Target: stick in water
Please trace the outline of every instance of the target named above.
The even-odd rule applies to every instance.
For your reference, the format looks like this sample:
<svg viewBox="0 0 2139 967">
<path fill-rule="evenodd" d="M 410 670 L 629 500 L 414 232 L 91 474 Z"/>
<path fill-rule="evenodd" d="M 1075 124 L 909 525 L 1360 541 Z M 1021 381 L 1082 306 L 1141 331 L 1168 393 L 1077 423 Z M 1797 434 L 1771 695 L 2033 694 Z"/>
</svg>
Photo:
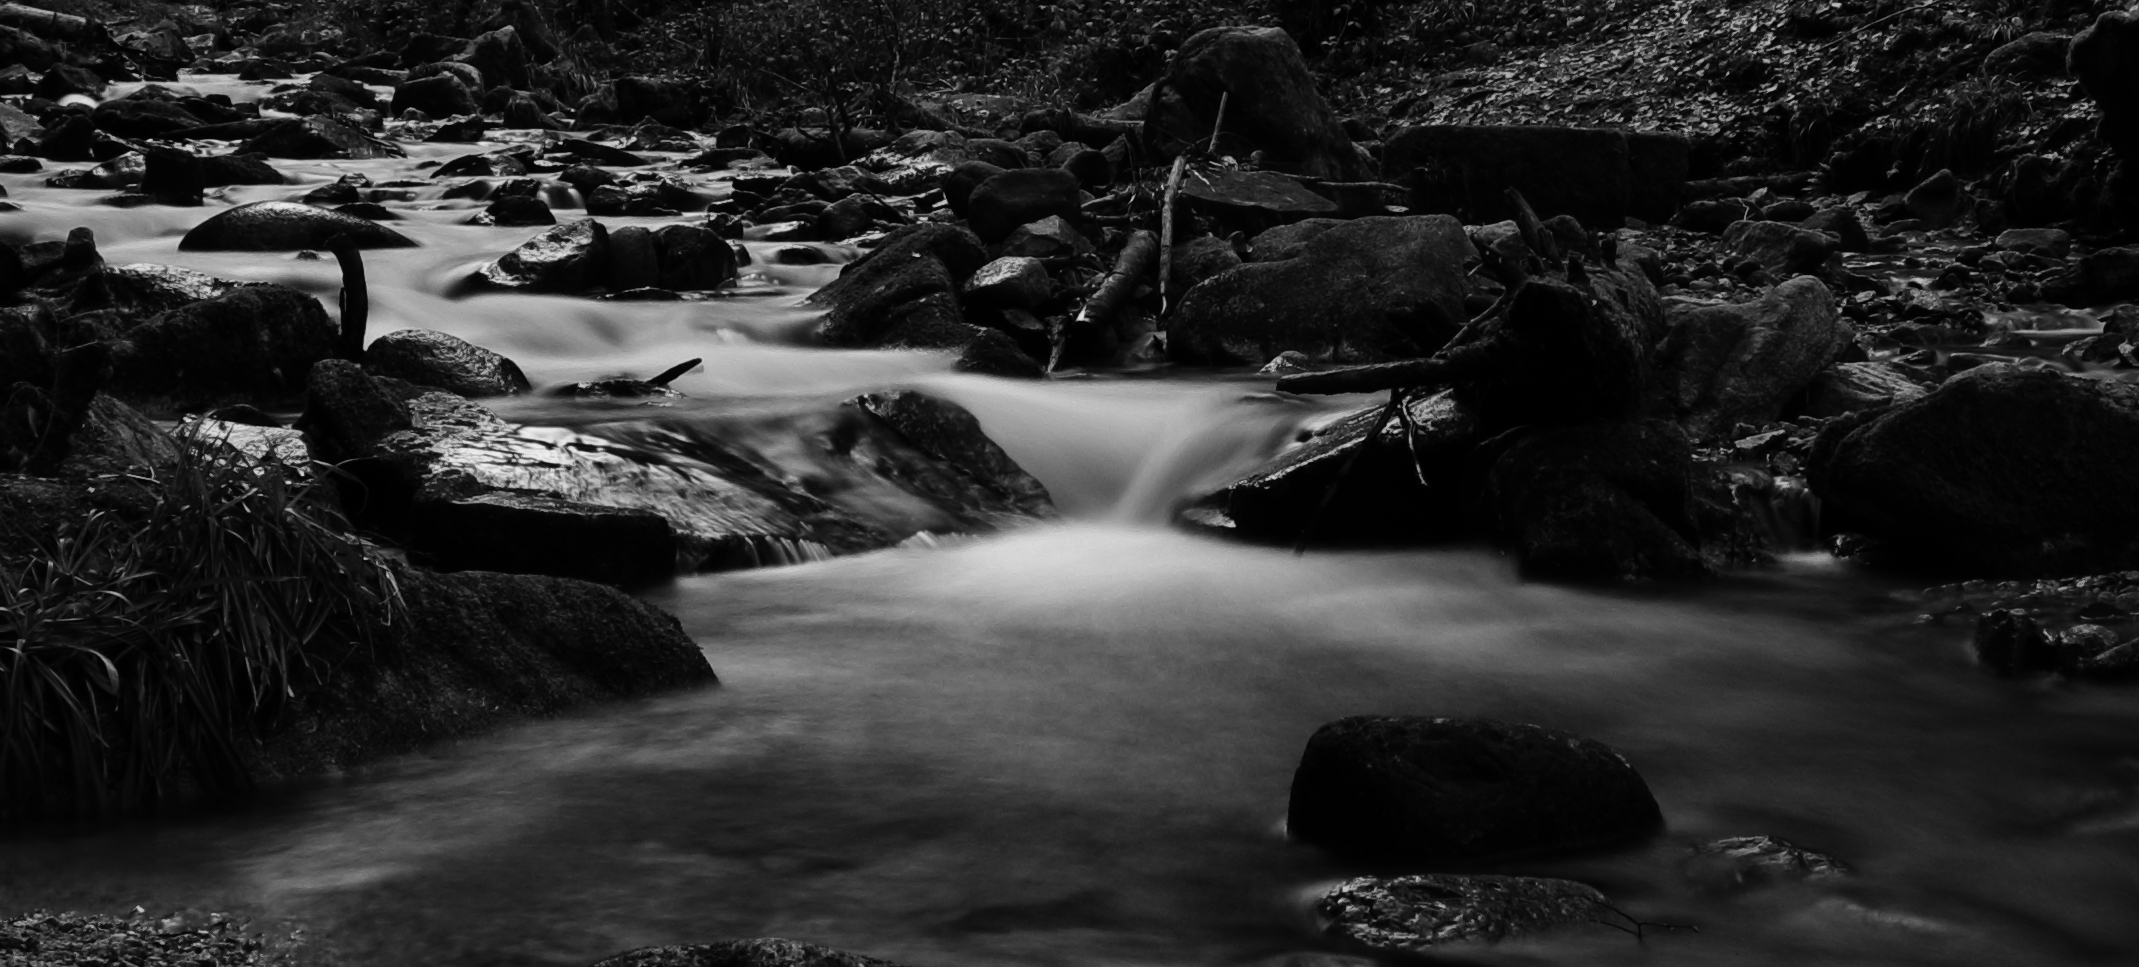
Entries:
<svg viewBox="0 0 2139 967">
<path fill-rule="evenodd" d="M 647 381 L 648 385 L 656 387 L 664 387 L 691 371 L 702 363 L 702 358 L 692 358 L 667 370 Z"/>
<path fill-rule="evenodd" d="M 343 274 L 343 285 L 339 302 L 341 314 L 338 356 L 349 361 L 359 361 L 364 349 L 368 311 L 368 294 L 363 263 L 357 244 L 346 234 L 337 234 L 328 240 L 328 247 L 336 257 Z"/>
</svg>

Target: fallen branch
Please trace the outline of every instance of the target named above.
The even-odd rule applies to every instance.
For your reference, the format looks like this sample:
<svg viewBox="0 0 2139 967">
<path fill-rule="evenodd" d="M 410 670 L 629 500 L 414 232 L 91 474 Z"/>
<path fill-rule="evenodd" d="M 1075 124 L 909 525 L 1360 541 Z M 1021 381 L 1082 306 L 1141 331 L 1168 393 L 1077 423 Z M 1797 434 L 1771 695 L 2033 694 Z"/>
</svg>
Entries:
<svg viewBox="0 0 2139 967">
<path fill-rule="evenodd" d="M 702 358 L 692 358 L 666 370 L 645 382 L 650 386 L 657 387 L 666 387 L 675 380 L 688 373 L 697 367 L 703 362 Z"/>
<path fill-rule="evenodd" d="M 1279 391 L 1304 395 L 1337 395 L 1440 385 L 1452 377 L 1452 367 L 1446 359 L 1426 358 L 1373 364 L 1281 377 L 1275 386 Z"/>
<path fill-rule="evenodd" d="M 21 29 L 33 34 L 55 40 L 70 41 L 94 38 L 91 22 L 83 17 L 50 11 L 9 2 L 0 4 L 0 24 Z"/>
<path fill-rule="evenodd" d="M 1113 325 L 1135 291 L 1138 284 L 1152 269 L 1160 254 L 1158 238 L 1149 230 L 1139 230 L 1131 234 L 1111 272 L 1085 304 L 1074 321 L 1078 328 Z M 1051 336 L 1053 344 L 1045 371 L 1052 372 L 1058 365 L 1067 341 L 1067 332 L 1059 327 Z"/>
<path fill-rule="evenodd" d="M 1175 207 L 1180 184 L 1186 171 L 1189 153 L 1196 146 L 1187 146 L 1175 160 L 1164 195 L 1164 207 L 1162 211 L 1162 235 L 1160 243 L 1159 287 L 1161 302 L 1161 315 L 1171 310 L 1167 289 L 1170 283 L 1174 237 Z M 1223 91 L 1207 146 L 1214 147 L 1221 131 L 1229 99 L 1229 91 Z"/>
<path fill-rule="evenodd" d="M 363 354 L 368 317 L 368 292 L 363 261 L 356 243 L 346 234 L 338 234 L 329 239 L 328 246 L 336 257 L 343 274 L 343 286 L 339 299 L 341 317 L 338 344 L 338 357 L 353 362 L 360 361 Z"/>
</svg>

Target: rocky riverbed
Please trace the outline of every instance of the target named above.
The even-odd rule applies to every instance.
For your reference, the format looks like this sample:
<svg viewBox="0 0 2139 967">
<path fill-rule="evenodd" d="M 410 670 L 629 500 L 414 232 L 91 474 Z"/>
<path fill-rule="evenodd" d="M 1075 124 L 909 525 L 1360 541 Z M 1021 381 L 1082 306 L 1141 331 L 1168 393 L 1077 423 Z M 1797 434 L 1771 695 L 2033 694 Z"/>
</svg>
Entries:
<svg viewBox="0 0 2139 967">
<path fill-rule="evenodd" d="M 2120 509 L 2139 430 L 2139 246 L 2126 246 L 2128 14 L 1997 47 L 1984 74 L 2100 128 L 2088 141 L 2055 124 L 1997 148 L 2005 168 L 1874 131 L 1779 165 L 1713 100 L 1593 126 L 1535 123 L 1491 43 L 1464 48 L 1473 77 L 1389 110 L 1339 114 L 1292 35 L 1273 27 L 1198 25 L 1128 103 L 1086 112 L 993 95 L 891 97 L 868 117 L 719 113 L 680 79 L 624 74 L 586 88 L 536 8 L 509 2 L 477 33 L 364 51 L 239 10 L 120 25 L 0 4 L 0 126 L 0 461 L 17 720 L 0 761 L 9 817 L 0 900 L 29 911 L 0 932 L 7 962 L 595 962 L 787 965 L 1187 959 L 1239 964 L 1430 955 L 1559 961 L 2076 962 L 2139 948 L 2122 919 L 2132 785 L 2120 770 L 2139 661 L 2139 517 Z M 1754 42 L 1722 29 L 1735 77 L 1806 77 L 1836 55 L 1816 27 L 1785 17 Z M 243 655 L 223 677 L 179 677 L 163 655 Z M 198 606 L 197 585 L 320 591 Z M 156 700 L 168 678 L 236 704 Z M 1546 69 L 1595 68 L 1599 51 L 1571 44 Z"/>
</svg>

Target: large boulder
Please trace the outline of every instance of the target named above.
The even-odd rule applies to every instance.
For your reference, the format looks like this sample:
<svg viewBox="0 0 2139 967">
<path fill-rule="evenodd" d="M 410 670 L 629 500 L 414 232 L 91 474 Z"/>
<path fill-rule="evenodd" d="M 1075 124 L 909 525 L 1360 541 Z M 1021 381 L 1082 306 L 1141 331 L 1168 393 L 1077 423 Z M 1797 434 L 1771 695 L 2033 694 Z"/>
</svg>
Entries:
<svg viewBox="0 0 2139 967">
<path fill-rule="evenodd" d="M 1816 278 L 1801 275 L 1764 293 L 1757 301 L 1732 305 L 1674 306 L 1667 313 L 1668 332 L 1656 351 L 1654 381 L 1662 412 L 1681 422 L 1697 439 L 1728 432 L 1738 423 L 1771 421 L 1851 343 L 1848 325 L 1840 320 L 1832 293 Z"/>
<path fill-rule="evenodd" d="M 265 201 L 243 205 L 218 213 L 187 232 L 178 245 L 181 251 L 292 251 L 304 249 L 324 250 L 335 236 L 346 235 L 360 248 L 412 247 L 418 244 L 390 228 L 354 216 L 295 202 Z"/>
<path fill-rule="evenodd" d="M 554 226 L 477 271 L 470 279 L 479 287 L 536 293 L 576 293 L 601 284 L 609 267 L 608 232 L 602 224 L 589 217 Z"/>
<path fill-rule="evenodd" d="M 1001 241 L 1019 227 L 1054 215 L 1073 222 L 1081 218 L 1080 186 L 1076 176 L 1059 169 L 1019 169 L 1002 171 L 977 184 L 964 204 L 966 216 L 974 233 L 985 243 Z"/>
<path fill-rule="evenodd" d="M 332 118 L 313 116 L 279 121 L 239 145 L 235 153 L 259 152 L 270 157 L 297 159 L 367 159 L 405 156 L 405 152 L 396 144 L 372 137 L 359 128 Z"/>
<path fill-rule="evenodd" d="M 807 303 L 827 310 L 815 329 L 816 340 L 829 346 L 905 348 L 956 352 L 962 369 L 999 375 L 1037 375 L 1038 366 L 1001 332 L 972 325 L 965 320 L 960 286 L 988 260 L 978 239 L 964 229 L 938 224 L 923 224 L 900 229 L 864 257 L 846 265 L 838 278 L 812 295 Z"/>
<path fill-rule="evenodd" d="M 1500 543 L 1511 550 L 1525 576 L 1567 579 L 1638 579 L 1698 577 L 1707 573 L 1694 513 L 1692 452 L 1684 435 L 1672 424 L 1652 421 L 1596 423 L 1539 430 L 1522 434 L 1492 460 L 1484 488 Z"/>
<path fill-rule="evenodd" d="M 466 397 L 504 396 L 527 392 L 531 387 L 527 378 L 511 359 L 446 333 L 422 329 L 402 329 L 380 336 L 367 347 L 362 361 L 366 370 L 375 374 L 400 379 L 416 385 L 445 390 Z"/>
<path fill-rule="evenodd" d="M 773 938 L 760 938 L 704 944 L 641 948 L 603 959 L 592 967 L 896 967 L 888 962 L 813 944 Z"/>
<path fill-rule="evenodd" d="M 1385 143 L 1382 168 L 1387 177 L 1412 183 L 1415 203 L 1430 211 L 1448 211 L 1475 223 L 1498 222 L 1516 215 L 1507 189 L 1518 189 L 1540 217 L 1568 214 L 1587 225 L 1616 228 L 1630 215 L 1660 221 L 1675 213 L 1688 162 L 1685 139 L 1667 135 L 1631 135 L 1617 130 L 1546 126 L 1498 125 L 1436 125 L 1404 128 Z"/>
<path fill-rule="evenodd" d="M 466 48 L 451 60 L 477 68 L 487 85 L 503 85 L 522 90 L 531 88 L 528 52 L 515 27 L 508 25 L 479 35 L 469 42 Z"/>
<path fill-rule="evenodd" d="M 653 233 L 657 251 L 657 286 L 674 291 L 714 290 L 729 284 L 737 277 L 736 257 L 733 248 L 718 233 L 702 225 L 678 224 L 665 226 Z"/>
<path fill-rule="evenodd" d="M 1837 525 L 1867 530 L 1940 565 L 1983 575 L 2089 573 L 2139 567 L 2139 510 L 2127 498 L 2127 483 L 2139 475 L 2139 387 L 2118 381 L 2086 379 L 2008 364 L 1990 364 L 1963 372 L 1920 399 L 1834 421 L 1817 438 L 1808 466 L 1808 479 Z"/>
<path fill-rule="evenodd" d="M 1645 838 L 1662 829 L 1662 815 L 1645 782 L 1624 757 L 1599 742 L 1539 726 L 1478 719 L 1360 716 L 1324 724 L 1310 739 L 1292 781 L 1287 827 L 1293 837 L 1358 861 L 1392 864 L 1447 863 L 1617 845 Z"/>
<path fill-rule="evenodd" d="M 1373 170 L 1318 91 L 1295 41 L 1281 29 L 1232 26 L 1206 29 L 1187 39 L 1168 62 L 1167 72 L 1152 89 L 1142 134 L 1164 158 L 1211 137 L 1222 99 L 1225 112 L 1217 149 L 1225 154 L 1261 153 L 1264 167 L 1336 181 L 1370 180 Z"/>
<path fill-rule="evenodd" d="M 1259 238 L 1255 261 L 1218 273 L 1188 291 L 1169 323 L 1172 351 L 1185 358 L 1257 364 L 1287 350 L 1347 362 L 1371 362 L 1426 355 L 1443 345 L 1467 319 L 1464 308 L 1466 266 L 1478 256 L 1461 224 L 1449 216 L 1368 217 L 1344 222 L 1325 219 L 1299 223 L 1320 230 L 1281 258 L 1267 259 Z"/>
<path fill-rule="evenodd" d="M 442 72 L 431 76 L 406 81 L 396 87 L 389 108 L 397 117 L 402 111 L 413 108 L 433 118 L 441 118 L 479 113 L 479 106 L 475 96 L 462 79 L 450 73 Z"/>
<path fill-rule="evenodd" d="M 172 402 L 189 407 L 233 401 L 272 403 L 296 399 L 313 364 L 334 354 L 339 330 L 315 298 L 277 284 L 240 287 L 221 296 L 163 312 L 126 331 L 113 346 L 112 391 L 123 398 Z"/>
</svg>

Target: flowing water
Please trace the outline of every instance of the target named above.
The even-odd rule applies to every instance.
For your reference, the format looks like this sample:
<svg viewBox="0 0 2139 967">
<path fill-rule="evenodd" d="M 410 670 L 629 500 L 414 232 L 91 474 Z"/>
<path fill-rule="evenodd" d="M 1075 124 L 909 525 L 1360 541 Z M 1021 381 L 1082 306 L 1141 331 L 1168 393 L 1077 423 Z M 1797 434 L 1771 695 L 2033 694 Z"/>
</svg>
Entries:
<svg viewBox="0 0 2139 967">
<path fill-rule="evenodd" d="M 397 225 L 423 247 L 370 253 L 374 333 L 411 325 L 444 329 L 514 356 L 538 384 L 706 359 L 680 386 L 704 409 L 839 399 L 858 390 L 911 385 L 959 402 L 1058 498 L 1065 520 L 993 536 L 772 569 L 684 578 L 649 595 L 703 644 L 722 686 L 520 726 L 275 794 L 248 811 L 107 828 L 15 830 L 0 839 L 0 909 L 222 909 L 305 928 L 307 957 L 362 965 L 578 965 L 633 946 L 767 935 L 810 940 L 922 967 L 995 964 L 1247 964 L 1324 951 L 1307 908 L 1317 889 L 1357 872 L 1283 836 L 1288 781 L 1306 737 L 1323 721 L 1359 713 L 1480 715 L 1552 725 L 1605 740 L 1637 764 L 1662 804 L 1670 829 L 1649 844 L 1601 855 L 1493 868 L 1584 879 L 1638 918 L 1700 928 L 1634 937 L 1587 927 L 1465 954 L 1469 962 L 1516 964 L 2112 964 L 2139 961 L 2139 708 L 2129 691 L 1997 682 L 1971 666 L 1962 626 L 1918 623 L 1886 579 L 1814 556 L 1702 587 L 1609 592 L 1523 583 L 1484 549 L 1292 554 L 1173 531 L 1164 522 L 1178 497 L 1273 450 L 1323 411 L 1272 399 L 1251 379 L 1101 376 L 1022 383 L 954 375 L 934 356 L 800 348 L 798 299 L 838 267 L 765 267 L 773 246 L 753 244 L 754 274 L 730 297 L 650 306 L 535 297 L 444 298 L 454 278 L 535 232 L 456 225 L 470 212 L 421 189 Z M 300 286 L 332 302 L 333 264 L 274 254 L 178 253 L 177 235 L 229 202 L 301 195 L 308 185 L 243 188 L 204 209 L 107 209 L 29 176 L 0 176 L 22 212 L 0 215 L 0 236 L 49 239 L 91 225 L 109 262 L 159 262 Z M 1844 857 L 1858 873 L 1838 885 L 1707 895 L 1679 871 L 1690 843 L 1762 832 Z M 289 165 L 314 183 L 357 169 L 382 182 L 469 148 L 413 147 L 411 160 Z M 516 419 L 566 419 L 551 405 L 519 404 Z"/>
</svg>

